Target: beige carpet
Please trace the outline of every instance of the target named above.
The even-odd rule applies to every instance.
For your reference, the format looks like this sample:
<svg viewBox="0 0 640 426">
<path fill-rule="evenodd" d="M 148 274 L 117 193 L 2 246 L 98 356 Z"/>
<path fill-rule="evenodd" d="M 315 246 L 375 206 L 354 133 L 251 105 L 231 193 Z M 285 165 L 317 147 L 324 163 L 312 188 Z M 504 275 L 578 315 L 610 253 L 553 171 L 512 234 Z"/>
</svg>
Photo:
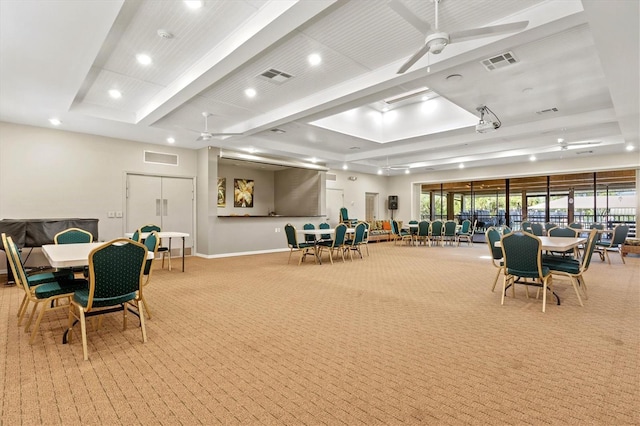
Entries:
<svg viewBox="0 0 640 426">
<path fill-rule="evenodd" d="M 546 313 L 541 313 L 541 300 L 526 299 L 522 286 L 500 306 L 500 291 L 490 292 L 495 269 L 491 266 L 486 245 L 451 247 L 412 247 L 382 243 L 370 244 L 371 256 L 344 263 L 314 265 L 312 261 L 297 266 L 297 256 L 287 265 L 288 252 L 211 260 L 187 258 L 186 273 L 156 269 L 146 296 L 153 311 L 153 319 L 147 322 L 148 342 L 143 345 L 136 320 L 122 333 L 119 314 L 107 316 L 100 331 L 89 331 L 89 361 L 83 361 L 79 334 L 70 346 L 60 343 L 67 319 L 62 311 L 48 316 L 33 347 L 22 329 L 18 329 L 16 315 L 21 295 L 17 288 L 0 286 L 0 382 L 2 386 L 1 425 L 68 424 L 268 424 L 279 425 L 474 424 L 483 425 L 526 424 L 639 425 L 640 257 L 628 257 L 626 266 L 614 255 L 611 266 L 595 258 L 586 276 L 590 294 L 581 308 L 567 280 L 554 282 L 563 305 L 557 306 L 551 300 Z"/>
</svg>

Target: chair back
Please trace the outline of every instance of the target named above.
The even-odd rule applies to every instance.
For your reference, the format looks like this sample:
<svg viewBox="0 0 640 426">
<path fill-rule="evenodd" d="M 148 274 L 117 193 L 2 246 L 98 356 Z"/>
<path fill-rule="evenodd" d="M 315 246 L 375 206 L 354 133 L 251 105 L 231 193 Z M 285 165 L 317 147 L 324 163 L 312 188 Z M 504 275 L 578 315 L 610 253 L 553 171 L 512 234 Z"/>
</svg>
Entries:
<svg viewBox="0 0 640 426">
<path fill-rule="evenodd" d="M 156 231 L 152 231 L 147 237 L 144 242 L 144 244 L 147 248 L 147 250 L 154 253 L 154 258 L 157 256 L 158 248 L 160 240 L 159 241 L 158 235 Z M 147 282 L 150 278 L 152 267 L 153 259 L 147 259 L 145 262 L 144 272 L 143 273 L 146 278 L 147 276 Z"/>
<path fill-rule="evenodd" d="M 500 232 L 494 227 L 489 227 L 486 232 L 486 238 L 492 258 L 492 259 L 497 260 L 502 259 L 503 255 L 501 247 L 496 247 L 495 244 L 496 242 L 500 241 L 501 237 Z"/>
<path fill-rule="evenodd" d="M 551 229 L 558 226 L 557 224 L 551 222 L 547 222 L 544 224 L 544 228 L 547 233 Z"/>
<path fill-rule="evenodd" d="M 369 234 L 370 224 L 367 222 L 361 222 L 364 224 L 365 228 L 364 236 L 363 237 L 363 241 L 364 243 L 368 243 Z"/>
<path fill-rule="evenodd" d="M 54 244 L 66 244 L 85 243 L 89 243 L 93 242 L 93 235 L 89 232 L 79 228 L 69 228 L 58 233 L 54 237 Z"/>
<path fill-rule="evenodd" d="M 141 290 L 143 274 L 148 251 L 146 245 L 124 238 L 117 238 L 93 250 L 89 255 L 89 288 L 86 311 L 90 311 L 92 307 L 115 306 L 135 298 Z"/>
<path fill-rule="evenodd" d="M 523 221 L 521 224 L 521 228 L 523 231 L 531 233 L 531 222 L 527 221 Z"/>
<path fill-rule="evenodd" d="M 439 220 L 437 220 L 431 223 L 431 230 L 432 236 L 441 236 L 442 234 L 443 226 L 443 222 Z"/>
<path fill-rule="evenodd" d="M 427 221 L 422 220 L 418 224 L 418 236 L 428 236 L 429 234 L 430 223 Z"/>
<path fill-rule="evenodd" d="M 470 232 L 471 225 L 471 221 L 467 219 L 465 219 L 464 221 L 463 219 L 462 225 L 460 231 L 461 234 L 466 234 Z"/>
<path fill-rule="evenodd" d="M 571 237 L 575 238 L 577 234 L 576 230 L 572 228 L 568 228 L 554 227 L 555 228 L 551 228 L 548 232 L 548 235 L 554 237 Z"/>
<path fill-rule="evenodd" d="M 399 229 L 399 225 L 398 225 L 397 221 L 393 220 L 391 222 L 391 230 L 394 235 L 400 235 Z"/>
<path fill-rule="evenodd" d="M 160 226 L 153 224 L 148 224 L 141 227 L 140 228 L 140 232 L 150 232 L 152 231 L 161 232 L 161 230 Z"/>
<path fill-rule="evenodd" d="M 537 236 L 543 236 L 544 234 L 544 232 L 543 225 L 539 223 L 531 223 L 531 233 L 532 233 Z"/>
<path fill-rule="evenodd" d="M 604 224 L 600 223 L 592 223 L 589 229 L 605 230 Z"/>
<path fill-rule="evenodd" d="M 512 233 L 502 236 L 501 241 L 505 270 L 507 274 L 520 277 L 535 278 L 542 278 L 548 274 L 548 267 L 544 271 L 541 260 L 541 242 L 538 237 L 526 232 L 523 233 L 513 232 Z"/>
<path fill-rule="evenodd" d="M 364 237 L 366 230 L 366 226 L 364 222 L 360 222 L 356 225 L 355 230 L 355 232 L 353 241 L 353 245 L 357 245 L 362 243 L 364 239 Z"/>
<path fill-rule="evenodd" d="M 312 243 L 316 242 L 316 238 L 315 234 L 305 234 L 305 242 Z M 306 230 L 315 230 L 315 225 L 311 223 L 307 223 L 303 225 L 303 229 Z"/>
<path fill-rule="evenodd" d="M 333 242 L 333 247 L 339 247 L 343 245 L 344 244 L 347 230 L 347 225 L 343 223 L 341 223 L 336 226 L 335 231 Z"/>
<path fill-rule="evenodd" d="M 582 263 L 581 268 L 582 272 L 585 272 L 589 267 L 594 250 L 599 234 L 595 228 L 590 231 L 588 239 L 585 247 L 585 251 L 582 259 Z"/>
<path fill-rule="evenodd" d="M 575 229 L 583 229 L 583 225 L 581 223 L 577 222 L 573 222 L 569 224 L 569 227 Z"/>
<path fill-rule="evenodd" d="M 328 223 L 324 222 L 319 224 L 319 229 L 330 229 L 330 225 Z M 331 235 L 329 234 L 321 234 L 321 239 L 325 240 L 329 240 L 331 239 Z"/>
<path fill-rule="evenodd" d="M 296 229 L 295 228 L 292 224 L 288 223 L 287 223 L 284 228 L 287 239 L 287 243 L 290 248 L 299 248 L 297 241 Z"/>
<path fill-rule="evenodd" d="M 22 263 L 18 247 L 13 241 L 12 237 L 8 236 L 4 233 L 2 233 L 2 243 L 6 254 L 7 262 L 13 274 L 13 276 L 17 286 L 25 291 L 29 291 L 29 282 L 26 276 L 26 272 Z"/>
<path fill-rule="evenodd" d="M 447 220 L 444 224 L 444 236 L 455 236 L 455 235 L 457 224 L 455 221 L 451 220 Z"/>
<path fill-rule="evenodd" d="M 616 247 L 624 243 L 627 237 L 629 230 L 629 226 L 625 225 L 616 225 L 614 228 L 613 236 L 611 240 L 611 247 Z"/>
<path fill-rule="evenodd" d="M 140 229 L 137 229 L 133 234 L 131 238 L 132 240 L 137 242 L 141 242 L 141 233 L 142 233 Z"/>
<path fill-rule="evenodd" d="M 348 212 L 347 208 L 343 207 L 341 208 L 340 209 L 340 221 L 342 222 L 346 222 L 350 219 L 348 217 Z"/>
<path fill-rule="evenodd" d="M 508 234 L 512 232 L 511 228 L 507 226 L 504 226 L 502 229 L 502 235 L 504 235 Z"/>
</svg>

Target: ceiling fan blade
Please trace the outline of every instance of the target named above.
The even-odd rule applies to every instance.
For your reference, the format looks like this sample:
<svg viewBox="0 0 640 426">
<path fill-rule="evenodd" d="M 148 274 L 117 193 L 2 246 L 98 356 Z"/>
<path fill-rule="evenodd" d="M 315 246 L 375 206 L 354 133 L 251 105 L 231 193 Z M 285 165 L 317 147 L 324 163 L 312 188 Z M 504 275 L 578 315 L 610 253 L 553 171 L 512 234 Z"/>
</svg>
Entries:
<svg viewBox="0 0 640 426">
<path fill-rule="evenodd" d="M 521 21 L 512 23 L 493 26 L 477 28 L 453 32 L 449 34 L 450 43 L 459 42 L 474 39 L 496 35 L 509 32 L 514 32 L 522 30 L 527 27 L 529 21 Z"/>
<path fill-rule="evenodd" d="M 427 22 L 420 19 L 412 12 L 402 3 L 398 0 L 390 0 L 387 5 L 395 12 L 413 26 L 419 31 L 424 34 L 428 33 L 431 29 L 431 25 Z"/>
<path fill-rule="evenodd" d="M 429 47 L 426 43 L 422 48 L 413 55 L 408 61 L 403 64 L 397 72 L 397 74 L 401 74 L 405 72 L 427 53 L 429 51 Z"/>
<path fill-rule="evenodd" d="M 243 135 L 243 133 L 211 133 L 209 134 L 213 137 L 218 136 L 230 136 L 239 135 Z"/>
</svg>

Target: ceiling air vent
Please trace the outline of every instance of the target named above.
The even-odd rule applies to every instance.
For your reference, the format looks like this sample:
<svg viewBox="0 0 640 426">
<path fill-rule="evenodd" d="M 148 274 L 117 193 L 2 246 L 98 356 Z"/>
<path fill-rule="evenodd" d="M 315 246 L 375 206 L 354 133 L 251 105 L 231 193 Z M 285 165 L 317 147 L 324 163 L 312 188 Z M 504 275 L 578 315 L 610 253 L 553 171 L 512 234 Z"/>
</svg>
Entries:
<svg viewBox="0 0 640 426">
<path fill-rule="evenodd" d="M 269 69 L 259 74 L 258 78 L 277 84 L 281 84 L 293 77 L 292 75 L 275 69 Z"/>
<path fill-rule="evenodd" d="M 592 153 L 594 152 L 591 150 L 585 150 L 581 151 L 577 151 L 576 154 L 577 155 L 593 154 Z"/>
<path fill-rule="evenodd" d="M 164 153 L 149 151 L 144 150 L 144 163 L 162 164 L 167 165 L 178 166 L 178 155 L 174 154 Z"/>
<path fill-rule="evenodd" d="M 536 114 L 540 115 L 549 113 L 553 113 L 558 112 L 558 109 L 554 107 L 553 108 L 543 109 L 545 110 L 536 111 Z"/>
<path fill-rule="evenodd" d="M 511 51 L 501 54 L 481 61 L 482 65 L 489 71 L 491 71 L 508 66 L 515 63 L 519 62 L 515 57 Z"/>
</svg>

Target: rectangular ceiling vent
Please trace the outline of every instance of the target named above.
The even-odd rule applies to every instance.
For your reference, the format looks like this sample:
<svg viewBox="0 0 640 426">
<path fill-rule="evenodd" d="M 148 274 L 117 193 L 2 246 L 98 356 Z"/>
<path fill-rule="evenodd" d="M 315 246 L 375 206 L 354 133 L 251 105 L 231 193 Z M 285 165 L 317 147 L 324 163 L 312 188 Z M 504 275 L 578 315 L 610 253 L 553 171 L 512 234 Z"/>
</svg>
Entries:
<svg viewBox="0 0 640 426">
<path fill-rule="evenodd" d="M 505 67 L 519 62 L 517 58 L 513 55 L 514 54 L 510 51 L 501 54 L 481 61 L 482 65 L 489 71 L 491 71 Z"/>
<path fill-rule="evenodd" d="M 583 151 L 578 151 L 577 150 L 576 155 L 578 155 L 592 154 L 594 152 L 591 150 L 581 150 Z"/>
<path fill-rule="evenodd" d="M 335 181 L 337 180 L 337 176 L 336 174 L 326 173 L 326 180 L 329 181 Z"/>
<path fill-rule="evenodd" d="M 541 115 L 551 113 L 555 113 L 559 111 L 558 108 L 554 107 L 553 108 L 543 109 L 545 110 L 536 111 L 536 114 Z"/>
<path fill-rule="evenodd" d="M 174 154 L 164 153 L 149 151 L 144 150 L 144 163 L 162 164 L 167 165 L 178 166 L 178 155 Z"/>
<path fill-rule="evenodd" d="M 272 68 L 265 71 L 258 75 L 258 78 L 277 84 L 281 84 L 294 77 L 291 74 L 281 71 Z"/>
</svg>

